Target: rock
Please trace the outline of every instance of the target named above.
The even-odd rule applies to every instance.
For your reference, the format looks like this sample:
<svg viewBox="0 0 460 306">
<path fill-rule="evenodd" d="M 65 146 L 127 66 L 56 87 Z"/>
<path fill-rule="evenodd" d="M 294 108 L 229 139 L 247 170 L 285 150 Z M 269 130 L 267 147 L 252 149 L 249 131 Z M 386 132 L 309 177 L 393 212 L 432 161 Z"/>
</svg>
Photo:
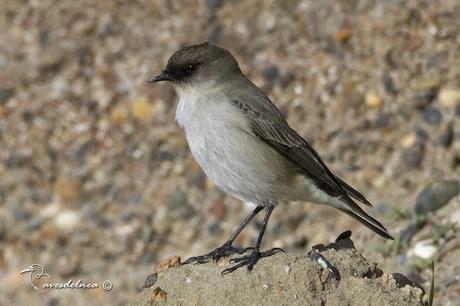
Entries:
<svg viewBox="0 0 460 306">
<path fill-rule="evenodd" d="M 412 287 L 416 287 L 420 289 L 424 294 L 425 292 L 423 286 L 421 286 L 419 282 L 412 280 L 408 277 L 405 275 L 401 273 L 392 273 L 391 275 L 395 280 L 398 287 L 399 288 L 403 288 L 408 285 L 408 286 Z"/>
<path fill-rule="evenodd" d="M 2 104 L 0 104 L 0 117 L 6 116 L 8 111 L 6 106 L 5 106 Z"/>
<path fill-rule="evenodd" d="M 227 210 L 222 198 L 219 198 L 213 202 L 211 209 L 211 213 L 219 220 L 224 220 L 226 216 Z"/>
<path fill-rule="evenodd" d="M 426 226 L 427 222 L 426 218 L 418 218 L 415 222 L 408 225 L 400 232 L 399 239 L 402 243 L 407 244 L 409 244 L 414 235 L 417 233 Z"/>
<path fill-rule="evenodd" d="M 344 26 L 336 32 L 334 36 L 336 41 L 341 43 L 345 43 L 346 42 L 351 38 L 352 34 L 352 32 L 350 28 L 346 26 Z"/>
<path fill-rule="evenodd" d="M 163 290 L 159 287 L 156 287 L 152 292 L 150 299 L 150 304 L 155 304 L 155 302 L 158 302 L 163 303 L 167 302 L 167 292 Z"/>
<path fill-rule="evenodd" d="M 410 250 L 408 252 L 409 257 L 411 257 L 415 256 L 424 259 L 428 259 L 432 258 L 437 251 L 437 249 L 434 245 L 432 240 L 430 239 L 428 240 L 423 240 L 416 243 L 414 247 Z"/>
<path fill-rule="evenodd" d="M 171 256 L 164 260 L 159 263 L 153 270 L 154 273 L 159 273 L 164 271 L 172 267 L 175 267 L 180 265 L 181 263 L 181 257 L 179 256 Z"/>
<path fill-rule="evenodd" d="M 393 79 L 390 74 L 384 74 L 383 79 L 383 85 L 386 92 L 392 96 L 397 96 L 399 92 L 399 91 L 395 84 Z"/>
<path fill-rule="evenodd" d="M 419 168 L 424 158 L 425 152 L 425 147 L 424 143 L 420 142 L 417 142 L 407 149 L 402 153 L 402 159 L 406 164 L 408 167 L 413 168 Z"/>
<path fill-rule="evenodd" d="M 448 204 L 451 199 L 459 194 L 460 190 L 460 181 L 453 179 L 449 180 L 444 180 L 435 182 L 430 184 L 421 191 L 416 200 L 415 209 L 416 213 L 420 215 L 424 215 L 430 212 L 433 212 L 443 207 Z"/>
<path fill-rule="evenodd" d="M 219 221 L 218 221 L 211 223 L 208 227 L 208 231 L 209 235 L 213 236 L 217 234 L 221 229 L 221 222 Z"/>
<path fill-rule="evenodd" d="M 111 119 L 114 125 L 118 126 L 122 126 L 123 124 L 126 120 L 127 114 L 126 110 L 122 107 L 114 107 L 116 108 L 112 109 L 110 116 L 111 116 Z"/>
<path fill-rule="evenodd" d="M 81 222 L 81 218 L 80 214 L 76 211 L 70 210 L 64 210 L 55 216 L 54 220 L 54 224 L 58 229 L 63 231 L 70 232 L 74 230 L 80 223 Z"/>
<path fill-rule="evenodd" d="M 155 283 L 158 277 L 158 275 L 157 273 L 153 273 L 146 278 L 142 287 L 142 289 L 148 288 L 152 287 Z"/>
<path fill-rule="evenodd" d="M 270 65 L 263 70 L 262 73 L 267 82 L 272 83 L 278 80 L 280 76 L 280 72 L 278 67 L 274 65 Z"/>
<path fill-rule="evenodd" d="M 365 98 L 365 102 L 367 106 L 375 108 L 379 108 L 381 107 L 383 102 L 382 101 L 380 97 L 374 92 L 373 93 L 372 91 L 367 93 Z"/>
<path fill-rule="evenodd" d="M 141 120 L 145 120 L 149 119 L 152 113 L 153 107 L 147 100 L 146 98 L 138 98 L 133 101 L 132 100 L 131 108 L 131 112 L 134 117 L 135 118 Z"/>
<path fill-rule="evenodd" d="M 58 179 L 56 183 L 56 189 L 61 199 L 64 203 L 69 203 L 75 200 L 80 196 L 81 190 L 81 184 L 80 180 L 76 179 L 72 180 L 62 179 Z"/>
<path fill-rule="evenodd" d="M 209 10 L 213 12 L 214 12 L 219 9 L 222 5 L 224 1 L 225 0 L 207 0 L 205 1 L 207 5 Z"/>
<path fill-rule="evenodd" d="M 455 107 L 458 102 L 459 104 L 460 100 L 460 89 L 442 88 L 439 93 L 438 97 L 439 101 L 440 104 L 446 107 Z"/>
<path fill-rule="evenodd" d="M 423 143 L 427 140 L 428 140 L 429 136 L 428 132 L 425 129 L 421 128 L 417 128 L 416 131 L 417 140 Z"/>
<path fill-rule="evenodd" d="M 418 93 L 412 98 L 412 102 L 415 107 L 416 108 L 422 110 L 429 106 L 436 97 L 437 95 L 437 90 L 433 89 L 432 89 Z"/>
<path fill-rule="evenodd" d="M 430 107 L 422 112 L 422 117 L 425 122 L 432 125 L 436 125 L 440 123 L 442 119 L 442 114 L 439 109 L 438 109 L 434 107 Z"/>
<path fill-rule="evenodd" d="M 417 140 L 417 136 L 416 133 L 412 132 L 404 136 L 401 140 L 401 144 L 403 148 L 409 148 L 415 144 Z"/>
<path fill-rule="evenodd" d="M 7 103 L 9 99 L 13 96 L 15 91 L 14 92 L 14 87 L 6 86 L 0 88 L 0 103 Z"/>
<path fill-rule="evenodd" d="M 438 140 L 437 139 L 437 144 L 447 148 L 451 145 L 454 138 L 454 133 L 453 124 L 451 121 L 446 127 L 446 128 L 440 136 Z"/>
<path fill-rule="evenodd" d="M 168 201 L 168 205 L 170 212 L 173 216 L 177 218 L 181 218 L 185 219 L 190 217 L 194 215 L 195 211 L 195 209 L 189 204 L 188 199 L 187 193 L 184 192 L 180 190 L 176 190 L 178 191 L 172 193 L 169 198 Z"/>
<path fill-rule="evenodd" d="M 385 274 L 374 264 L 370 264 L 355 248 L 352 241 L 348 239 L 343 239 L 317 250 L 325 258 L 338 270 L 341 276 L 339 281 L 331 276 L 329 271 L 324 269 L 306 254 L 296 254 L 282 253 L 261 259 L 250 273 L 244 268 L 239 269 L 232 273 L 221 276 L 222 268 L 218 263 L 211 262 L 197 265 L 184 265 L 169 269 L 158 275 L 155 285 L 156 289 L 150 288 L 145 289 L 127 305 L 132 306 L 151 305 L 152 296 L 158 297 L 159 290 L 167 292 L 166 305 L 186 304 L 191 305 L 422 305 L 426 299 L 420 289 L 415 287 L 409 282 L 404 288 L 390 275 Z"/>
<path fill-rule="evenodd" d="M 48 300 L 47 305 L 50 306 L 57 306 L 61 305 L 58 298 L 56 297 L 52 297 Z"/>
<path fill-rule="evenodd" d="M 381 129 L 390 127 L 394 124 L 395 120 L 395 117 L 393 113 L 382 113 L 384 114 L 380 114 L 373 123 L 374 128 Z"/>
</svg>

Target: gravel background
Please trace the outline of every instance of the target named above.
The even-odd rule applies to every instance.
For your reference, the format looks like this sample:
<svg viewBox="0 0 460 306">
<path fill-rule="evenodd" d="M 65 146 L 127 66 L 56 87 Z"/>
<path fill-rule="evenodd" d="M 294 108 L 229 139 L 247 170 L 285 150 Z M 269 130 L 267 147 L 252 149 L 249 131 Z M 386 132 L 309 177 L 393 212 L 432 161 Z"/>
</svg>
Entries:
<svg viewBox="0 0 460 306">
<path fill-rule="evenodd" d="M 372 262 L 377 262 L 388 272 L 398 271 L 410 275 L 429 289 L 429 258 L 435 258 L 436 297 L 441 305 L 460 305 L 460 239 L 457 232 L 460 222 L 459 176 L 460 172 L 460 0 L 433 1 L 216 1 L 63 1 L 39 0 L 35 1 L 0 1 L 0 305 L 122 305 L 135 295 L 157 261 L 172 255 L 189 256 L 204 253 L 221 244 L 251 208 L 223 194 L 208 181 L 190 154 L 182 130 L 173 122 L 177 97 L 170 85 L 147 86 L 146 79 L 162 70 L 169 56 L 181 46 L 211 40 L 233 52 L 245 73 L 268 93 L 298 132 L 312 143 L 332 169 L 375 204 L 371 214 L 380 219 L 399 240 L 387 243 L 350 218 L 333 210 L 304 203 L 291 203 L 275 211 L 264 240 L 264 247 L 278 246 L 290 251 L 305 251 L 315 244 L 330 241 L 347 228 L 352 230 L 356 246 Z M 80 279 L 101 284 L 106 279 L 113 281 L 113 290 L 48 290 L 38 296 L 19 272 L 34 263 L 42 264 L 55 282 Z M 257 221 L 237 240 L 240 245 L 251 246 L 257 234 Z M 414 235 L 412 229 L 426 226 Z"/>
</svg>

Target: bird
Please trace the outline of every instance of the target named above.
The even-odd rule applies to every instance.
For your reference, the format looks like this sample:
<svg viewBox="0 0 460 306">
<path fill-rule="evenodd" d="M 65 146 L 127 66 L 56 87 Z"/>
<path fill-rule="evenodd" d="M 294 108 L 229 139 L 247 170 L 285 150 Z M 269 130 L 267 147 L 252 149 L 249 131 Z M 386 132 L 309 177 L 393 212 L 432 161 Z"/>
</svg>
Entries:
<svg viewBox="0 0 460 306">
<path fill-rule="evenodd" d="M 260 250 L 262 239 L 273 210 L 281 203 L 286 206 L 289 201 L 306 201 L 333 207 L 356 219 L 379 235 L 387 239 L 393 239 L 384 226 L 364 211 L 356 202 L 372 207 L 371 203 L 359 192 L 340 178 L 329 169 L 316 150 L 289 125 L 284 117 L 268 96 L 243 74 L 235 57 L 227 50 L 209 42 L 182 47 L 171 55 L 163 71 L 147 81 L 152 84 L 163 81 L 171 83 L 179 97 L 176 113 L 176 121 L 184 131 L 190 151 L 204 172 L 217 187 L 226 193 L 244 202 L 254 204 L 255 208 L 243 220 L 223 245 L 206 254 L 189 258 L 183 264 L 195 264 L 218 260 L 223 257 L 237 254 L 241 255 L 230 260 L 232 266 L 222 271 L 224 275 L 245 266 L 250 271 L 261 258 L 270 256 L 284 250 L 276 248 L 265 251 Z M 232 244 L 248 223 L 262 210 L 266 210 L 254 248 L 238 248 Z"/>
<path fill-rule="evenodd" d="M 32 265 L 25 269 L 20 272 L 19 273 L 19 274 L 30 273 L 29 276 L 29 281 L 34 290 L 38 292 L 40 290 L 34 283 L 34 279 L 38 279 L 44 276 L 48 278 L 50 278 L 49 274 L 44 272 L 44 269 L 42 265 L 36 264 L 32 264 Z"/>
</svg>

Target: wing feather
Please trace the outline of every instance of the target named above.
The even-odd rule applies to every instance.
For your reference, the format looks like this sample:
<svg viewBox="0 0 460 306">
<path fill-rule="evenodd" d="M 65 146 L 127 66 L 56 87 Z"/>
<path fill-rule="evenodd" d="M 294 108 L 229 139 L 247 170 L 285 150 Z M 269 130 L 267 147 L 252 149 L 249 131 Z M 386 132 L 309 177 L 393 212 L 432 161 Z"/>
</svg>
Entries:
<svg viewBox="0 0 460 306">
<path fill-rule="evenodd" d="M 369 215 L 349 197 L 352 197 L 368 206 L 372 206 L 370 202 L 360 193 L 337 176 L 331 172 L 322 160 L 317 152 L 310 146 L 308 142 L 289 126 L 282 115 L 273 103 L 254 84 L 249 83 L 253 90 L 234 92 L 231 100 L 234 105 L 238 107 L 246 114 L 249 121 L 248 127 L 251 133 L 268 144 L 278 152 L 290 160 L 301 168 L 306 176 L 312 180 L 318 187 L 332 197 L 340 197 L 345 206 L 340 209 L 360 221 L 374 231 L 382 236 L 386 238 L 392 239 L 383 225 Z"/>
</svg>

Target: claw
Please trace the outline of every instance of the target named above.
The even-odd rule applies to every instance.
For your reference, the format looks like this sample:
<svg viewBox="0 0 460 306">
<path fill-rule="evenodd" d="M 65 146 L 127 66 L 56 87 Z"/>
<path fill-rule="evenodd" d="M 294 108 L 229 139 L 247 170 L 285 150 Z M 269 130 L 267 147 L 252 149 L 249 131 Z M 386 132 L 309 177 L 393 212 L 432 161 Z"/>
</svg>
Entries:
<svg viewBox="0 0 460 306">
<path fill-rule="evenodd" d="M 254 266 L 258 261 L 259 259 L 264 257 L 268 257 L 280 252 L 284 252 L 284 250 L 280 248 L 274 248 L 263 252 L 259 252 L 257 249 L 253 248 L 252 247 L 253 251 L 248 255 L 241 256 L 239 257 L 233 258 L 228 262 L 235 265 L 224 270 L 220 273 L 223 275 L 234 272 L 236 270 L 241 267 L 246 266 L 249 271 L 251 271 Z"/>
<path fill-rule="evenodd" d="M 238 248 L 232 246 L 228 244 L 225 244 L 220 247 L 204 255 L 199 256 L 191 257 L 184 261 L 182 264 L 200 264 L 207 263 L 212 260 L 217 263 L 220 259 L 220 258 L 235 254 L 242 254 L 246 252 L 246 249 Z"/>
</svg>

